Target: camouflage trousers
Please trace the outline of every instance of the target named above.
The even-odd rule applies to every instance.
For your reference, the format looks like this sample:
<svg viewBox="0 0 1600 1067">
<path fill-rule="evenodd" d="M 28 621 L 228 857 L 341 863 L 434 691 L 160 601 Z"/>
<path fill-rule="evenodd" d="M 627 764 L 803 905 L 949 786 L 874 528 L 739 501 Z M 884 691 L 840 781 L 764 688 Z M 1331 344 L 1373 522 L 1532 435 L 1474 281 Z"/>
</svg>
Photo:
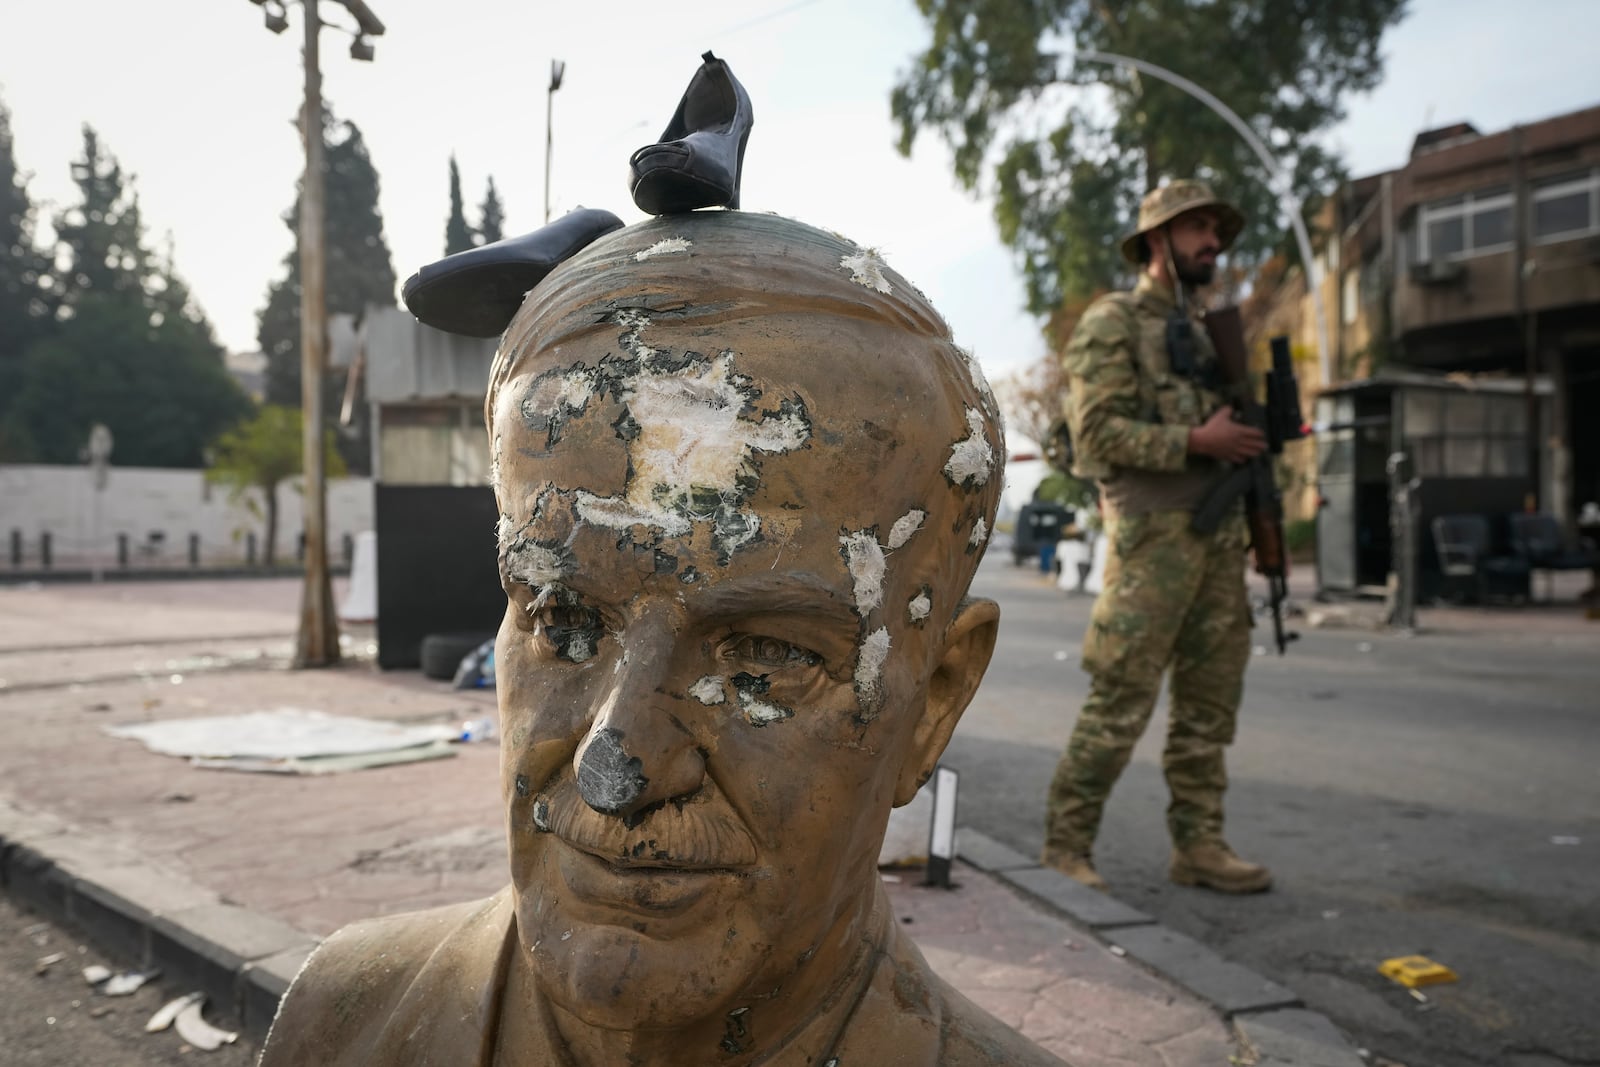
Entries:
<svg viewBox="0 0 1600 1067">
<path fill-rule="evenodd" d="M 1091 679 L 1091 688 L 1049 790 L 1046 821 L 1046 849 L 1088 854 L 1098 831 L 1106 799 L 1150 720 L 1165 672 L 1171 668 L 1171 710 L 1162 766 L 1171 796 L 1166 819 L 1174 843 L 1182 847 L 1222 835 L 1222 799 L 1227 783 L 1223 749 L 1233 740 L 1250 646 L 1250 616 L 1243 573 L 1247 538 L 1242 518 L 1205 537 L 1191 532 L 1189 512 L 1167 511 L 1110 520 L 1107 525 L 1108 549 L 1103 589 L 1094 606 L 1081 660 Z"/>
</svg>

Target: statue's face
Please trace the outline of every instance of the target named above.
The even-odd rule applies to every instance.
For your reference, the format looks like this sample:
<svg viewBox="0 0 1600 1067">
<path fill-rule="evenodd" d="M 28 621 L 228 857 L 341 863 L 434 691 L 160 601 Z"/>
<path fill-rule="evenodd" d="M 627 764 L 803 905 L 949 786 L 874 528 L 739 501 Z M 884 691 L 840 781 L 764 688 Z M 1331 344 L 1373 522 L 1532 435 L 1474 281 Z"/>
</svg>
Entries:
<svg viewBox="0 0 1600 1067">
<path fill-rule="evenodd" d="M 547 996 L 592 1024 L 615 1029 L 667 1026 L 729 1013 L 732 1041 L 747 1008 L 820 968 L 842 968 L 856 946 L 877 886 L 876 859 L 889 809 L 933 743 L 919 727 L 959 590 L 940 588 L 954 556 L 982 547 L 981 506 L 940 465 L 970 482 L 998 442 L 974 439 L 964 412 L 892 356 L 922 342 L 870 323 L 780 317 L 673 329 L 627 312 L 604 331 L 533 354 L 500 392 L 493 420 L 502 571 L 509 602 L 497 647 L 504 781 L 521 938 Z"/>
</svg>

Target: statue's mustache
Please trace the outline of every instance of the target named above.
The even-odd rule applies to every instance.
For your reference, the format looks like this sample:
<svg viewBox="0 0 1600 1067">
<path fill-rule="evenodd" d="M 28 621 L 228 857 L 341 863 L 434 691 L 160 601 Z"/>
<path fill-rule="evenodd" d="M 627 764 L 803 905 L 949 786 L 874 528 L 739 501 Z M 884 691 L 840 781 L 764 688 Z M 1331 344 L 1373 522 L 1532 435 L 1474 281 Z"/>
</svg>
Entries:
<svg viewBox="0 0 1600 1067">
<path fill-rule="evenodd" d="M 533 797 L 532 819 L 534 830 L 552 835 L 619 868 L 720 869 L 752 866 L 757 860 L 756 841 L 709 780 L 694 795 L 669 801 L 629 821 L 593 810 L 582 798 L 570 773 L 563 773 Z"/>
</svg>

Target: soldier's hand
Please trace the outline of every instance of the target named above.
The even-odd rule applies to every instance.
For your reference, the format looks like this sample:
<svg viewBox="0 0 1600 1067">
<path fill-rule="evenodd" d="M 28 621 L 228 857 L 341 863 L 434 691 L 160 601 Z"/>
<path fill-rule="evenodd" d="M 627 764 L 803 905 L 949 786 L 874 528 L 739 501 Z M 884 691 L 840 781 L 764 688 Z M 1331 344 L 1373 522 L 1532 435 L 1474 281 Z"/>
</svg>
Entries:
<svg viewBox="0 0 1600 1067">
<path fill-rule="evenodd" d="M 1262 453 L 1268 447 L 1265 435 L 1257 428 L 1234 420 L 1233 407 L 1223 407 L 1209 417 L 1205 423 L 1189 431 L 1188 452 L 1211 457 L 1235 464 L 1243 463 Z"/>
</svg>

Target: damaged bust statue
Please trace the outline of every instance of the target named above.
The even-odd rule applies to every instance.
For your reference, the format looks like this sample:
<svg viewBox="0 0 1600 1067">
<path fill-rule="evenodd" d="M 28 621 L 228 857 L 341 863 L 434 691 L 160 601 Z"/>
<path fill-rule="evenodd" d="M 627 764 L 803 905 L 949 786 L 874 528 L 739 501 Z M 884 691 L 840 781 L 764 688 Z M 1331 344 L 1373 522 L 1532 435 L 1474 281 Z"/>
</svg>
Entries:
<svg viewBox="0 0 1600 1067">
<path fill-rule="evenodd" d="M 989 662 L 999 609 L 966 593 L 995 515 L 1003 444 L 994 401 L 978 369 L 921 294 L 871 252 L 834 235 L 774 216 L 705 211 L 665 217 L 600 236 L 530 291 L 500 343 L 486 400 L 506 611 L 496 650 L 511 885 L 489 900 L 359 922 L 328 938 L 289 989 L 264 1051 L 263 1067 L 326 1065 L 788 1065 L 814 1067 L 1059 1064 L 937 978 L 893 919 L 875 866 L 891 806 L 907 803 L 933 768 Z"/>
</svg>

